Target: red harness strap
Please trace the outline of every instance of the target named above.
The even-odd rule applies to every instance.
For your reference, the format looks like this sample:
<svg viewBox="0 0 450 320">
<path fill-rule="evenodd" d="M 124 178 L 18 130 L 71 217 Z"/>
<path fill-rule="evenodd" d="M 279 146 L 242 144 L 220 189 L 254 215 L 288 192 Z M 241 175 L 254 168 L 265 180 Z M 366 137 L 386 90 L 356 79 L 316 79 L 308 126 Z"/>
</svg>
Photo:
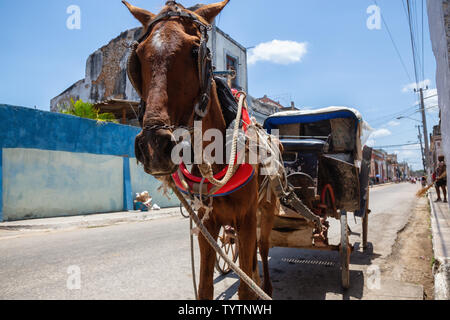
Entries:
<svg viewBox="0 0 450 320">
<path fill-rule="evenodd" d="M 211 191 L 215 186 L 206 179 L 202 185 L 201 182 L 203 178 L 192 175 L 186 167 L 184 163 L 181 163 L 177 172 L 172 175 L 172 177 L 177 187 L 182 193 L 187 194 L 191 193 L 198 196 L 200 193 L 200 189 L 202 186 L 201 194 L 204 195 L 209 195 Z M 237 191 L 243 187 L 249 182 L 251 181 L 255 173 L 253 166 L 249 164 L 241 164 L 233 176 L 227 184 L 212 194 L 211 197 L 221 197 L 229 195 Z M 242 108 L 242 119 L 244 132 L 247 132 L 248 128 L 251 123 L 250 117 L 246 108 Z M 223 178 L 228 170 L 228 166 L 213 177 L 218 180 Z M 239 95 L 237 90 L 233 89 L 232 92 L 236 99 L 239 100 Z"/>
<path fill-rule="evenodd" d="M 250 182 L 254 175 L 254 168 L 249 164 L 243 164 L 238 167 L 236 172 L 227 184 L 212 194 L 211 197 L 220 197 L 229 195 L 244 187 L 249 182 Z M 177 172 L 172 177 L 178 189 L 183 193 L 187 194 L 191 193 L 196 195 L 200 195 L 200 190 L 202 178 L 196 177 L 189 173 L 183 163 Z M 215 186 L 207 180 L 204 181 L 201 195 L 208 195 Z M 218 179 L 224 176 L 223 171 L 214 177 Z M 188 187 L 188 190 L 185 185 L 182 181 L 186 183 Z"/>
<path fill-rule="evenodd" d="M 248 110 L 244 107 L 242 110 L 242 116 L 243 126 L 244 132 L 247 132 L 249 125 L 250 127 L 251 122 L 250 115 L 249 117 Z M 239 101 L 240 97 L 241 94 L 235 89 L 231 89 L 232 93 L 236 100 L 237 101 Z"/>
</svg>

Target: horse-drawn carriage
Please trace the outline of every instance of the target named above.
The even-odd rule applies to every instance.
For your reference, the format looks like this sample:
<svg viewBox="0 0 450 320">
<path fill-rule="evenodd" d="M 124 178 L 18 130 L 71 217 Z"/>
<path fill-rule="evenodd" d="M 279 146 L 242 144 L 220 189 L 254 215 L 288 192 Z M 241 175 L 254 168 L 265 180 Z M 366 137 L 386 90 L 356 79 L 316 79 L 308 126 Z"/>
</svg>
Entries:
<svg viewBox="0 0 450 320">
<path fill-rule="evenodd" d="M 239 156 L 248 154 L 237 152 L 241 123 L 244 130 L 256 130 L 257 136 L 263 138 L 260 147 L 276 141 L 250 119 L 245 101 L 246 94 L 238 91 L 236 95 L 213 76 L 212 56 L 208 46 L 209 31 L 215 18 L 230 1 L 226 0 L 213 4 L 187 8 L 172 0 L 167 2 L 158 15 L 123 1 L 133 15 L 144 26 L 142 38 L 132 44 L 127 69 L 129 79 L 141 99 L 138 117 L 142 130 L 135 140 L 136 159 L 142 164 L 145 172 L 158 178 L 176 195 L 198 227 L 201 262 L 198 299 L 213 299 L 214 250 L 243 280 L 239 288 L 239 298 L 251 299 L 257 296 L 269 300 L 272 292 L 268 263 L 269 246 L 317 249 L 341 250 L 344 288 L 349 286 L 349 260 L 351 249 L 348 239 L 347 213 L 352 211 L 364 220 L 363 245 L 367 244 L 368 176 L 371 153 L 370 147 L 363 150 L 360 140 L 363 122 L 358 112 L 347 108 L 331 108 L 311 112 L 295 111 L 277 114 L 266 120 L 265 129 L 271 133 L 278 129 L 284 152 L 281 158 L 279 145 L 267 148 L 277 156 L 275 173 L 263 178 L 260 169 L 267 164 L 238 163 Z M 173 158 L 176 143 L 193 147 L 183 136 L 183 144 L 175 136 L 175 132 L 182 129 L 196 142 L 195 123 L 202 123 L 202 133 L 211 129 L 223 133 L 234 124 L 231 152 L 226 162 L 213 169 L 213 164 L 197 153 L 201 161 L 189 171 L 183 163 Z M 328 245 L 327 221 L 329 217 L 341 220 L 341 244 L 337 246 Z M 258 215 L 260 219 L 259 248 L 263 262 L 264 280 L 263 291 L 258 285 L 256 252 Z M 231 261 L 220 249 L 215 240 L 220 227 L 225 227 L 219 239 L 225 249 L 239 248 L 240 269 L 236 264 L 237 251 L 229 250 Z M 276 218 L 272 231 L 272 220 L 280 201 L 284 206 Z M 229 268 L 218 261 L 218 268 L 224 272 Z M 267 194 L 265 203 L 260 201 L 259 195 Z M 221 146 L 224 151 L 227 145 L 224 139 Z M 191 149 L 182 154 L 193 154 Z M 234 223 L 233 229 L 226 226 Z"/>
<path fill-rule="evenodd" d="M 367 246 L 369 190 L 369 172 L 372 149 L 361 145 L 363 122 L 360 113 L 353 109 L 341 107 L 331 107 L 312 111 L 291 111 L 274 114 L 265 121 L 264 127 L 268 132 L 278 136 L 283 146 L 283 160 L 289 184 L 299 199 L 316 215 L 321 219 L 322 229 L 318 230 L 316 225 L 298 214 L 294 208 L 282 205 L 279 213 L 276 217 L 270 239 L 270 247 L 277 247 L 328 250 L 340 251 L 343 288 L 348 288 L 350 284 L 349 273 L 350 256 L 353 248 L 349 241 L 349 228 L 347 222 L 347 213 L 352 212 L 363 220 L 362 244 L 364 248 Z M 341 240 L 339 245 L 330 245 L 328 238 L 329 218 L 340 220 Z M 233 247 L 235 238 L 228 242 L 226 232 L 219 239 L 227 252 L 231 252 L 236 261 L 237 255 Z M 221 265 L 218 257 L 218 265 L 221 272 L 229 271 L 226 265 Z"/>
</svg>

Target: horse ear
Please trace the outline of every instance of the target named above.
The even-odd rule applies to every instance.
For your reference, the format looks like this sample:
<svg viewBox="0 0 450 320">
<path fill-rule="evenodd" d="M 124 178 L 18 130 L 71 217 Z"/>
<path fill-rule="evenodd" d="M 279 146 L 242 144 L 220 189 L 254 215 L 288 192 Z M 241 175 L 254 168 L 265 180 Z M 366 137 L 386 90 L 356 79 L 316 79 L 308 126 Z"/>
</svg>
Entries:
<svg viewBox="0 0 450 320">
<path fill-rule="evenodd" d="M 229 2 L 231 0 L 224 0 L 224 1 L 217 3 L 203 6 L 199 8 L 195 11 L 195 13 L 204 18 L 208 23 L 212 24 L 215 18 L 224 8 Z"/>
<path fill-rule="evenodd" d="M 136 7 L 128 3 L 127 1 L 123 0 L 122 2 L 129 10 L 136 19 L 141 22 L 141 23 L 144 27 L 148 25 L 151 20 L 155 18 L 155 15 L 147 10 Z"/>
</svg>

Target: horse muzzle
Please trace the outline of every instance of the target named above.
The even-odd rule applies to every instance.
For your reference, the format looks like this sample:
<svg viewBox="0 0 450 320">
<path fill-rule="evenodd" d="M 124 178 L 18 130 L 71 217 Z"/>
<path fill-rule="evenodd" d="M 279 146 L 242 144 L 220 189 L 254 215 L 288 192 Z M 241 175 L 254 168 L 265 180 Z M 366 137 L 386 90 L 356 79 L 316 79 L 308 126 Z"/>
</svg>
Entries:
<svg viewBox="0 0 450 320">
<path fill-rule="evenodd" d="M 178 167 L 172 160 L 172 152 L 176 145 L 176 141 L 172 133 L 167 130 L 155 130 L 157 131 L 147 132 L 143 131 L 136 137 L 135 144 L 135 152 L 137 160 L 144 166 L 144 171 L 148 174 L 158 177 L 170 175 L 177 171 Z"/>
</svg>

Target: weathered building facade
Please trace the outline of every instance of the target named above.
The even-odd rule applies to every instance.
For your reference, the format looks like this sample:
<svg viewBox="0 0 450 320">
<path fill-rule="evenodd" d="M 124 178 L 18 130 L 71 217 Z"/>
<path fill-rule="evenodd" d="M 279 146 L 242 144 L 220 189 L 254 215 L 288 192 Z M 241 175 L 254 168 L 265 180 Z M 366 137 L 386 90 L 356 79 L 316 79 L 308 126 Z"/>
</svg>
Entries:
<svg viewBox="0 0 450 320">
<path fill-rule="evenodd" d="M 439 99 L 439 103 L 441 118 L 441 131 L 443 152 L 448 164 L 450 157 L 450 0 L 428 0 L 427 5 L 431 42 L 436 61 L 437 68 L 436 73 L 436 82 Z"/>
<path fill-rule="evenodd" d="M 139 97 L 128 79 L 126 69 L 127 61 L 130 51 L 130 44 L 137 39 L 141 33 L 142 28 L 136 28 L 124 32 L 104 46 L 93 53 L 89 56 L 86 62 L 86 67 L 85 78 L 80 80 L 56 97 L 51 100 L 51 111 L 55 112 L 69 104 L 71 99 L 77 100 L 81 99 L 86 102 L 95 103 L 111 99 L 118 99 L 134 101 L 139 101 Z"/>
<path fill-rule="evenodd" d="M 444 152 L 442 144 L 441 126 L 439 125 L 438 125 L 433 127 L 433 132 L 430 136 L 430 146 L 431 160 L 433 168 L 433 171 L 437 168 L 439 159 L 444 156 Z"/>
<path fill-rule="evenodd" d="M 124 32 L 104 46 L 93 53 L 87 58 L 85 77 L 74 84 L 62 93 L 51 100 L 51 111 L 56 112 L 68 105 L 71 99 L 76 100 L 80 99 L 84 101 L 105 106 L 107 101 L 113 101 L 114 107 L 110 103 L 109 108 L 130 108 L 129 102 L 138 102 L 140 98 L 127 77 L 126 67 L 130 51 L 130 45 L 139 38 L 142 32 L 142 28 L 135 28 Z M 247 49 L 234 40 L 215 25 L 210 32 L 208 46 L 213 54 L 213 62 L 216 71 L 225 71 L 232 70 L 236 71 L 236 77 L 232 81 L 233 87 L 248 92 L 247 57 Z M 134 114 L 129 112 L 125 109 L 124 114 Z"/>
<path fill-rule="evenodd" d="M 387 175 L 386 160 L 387 154 L 382 150 L 376 150 L 374 149 L 372 154 L 371 163 L 370 177 L 372 181 L 372 183 L 376 184 L 383 183 L 387 180 Z"/>
</svg>

